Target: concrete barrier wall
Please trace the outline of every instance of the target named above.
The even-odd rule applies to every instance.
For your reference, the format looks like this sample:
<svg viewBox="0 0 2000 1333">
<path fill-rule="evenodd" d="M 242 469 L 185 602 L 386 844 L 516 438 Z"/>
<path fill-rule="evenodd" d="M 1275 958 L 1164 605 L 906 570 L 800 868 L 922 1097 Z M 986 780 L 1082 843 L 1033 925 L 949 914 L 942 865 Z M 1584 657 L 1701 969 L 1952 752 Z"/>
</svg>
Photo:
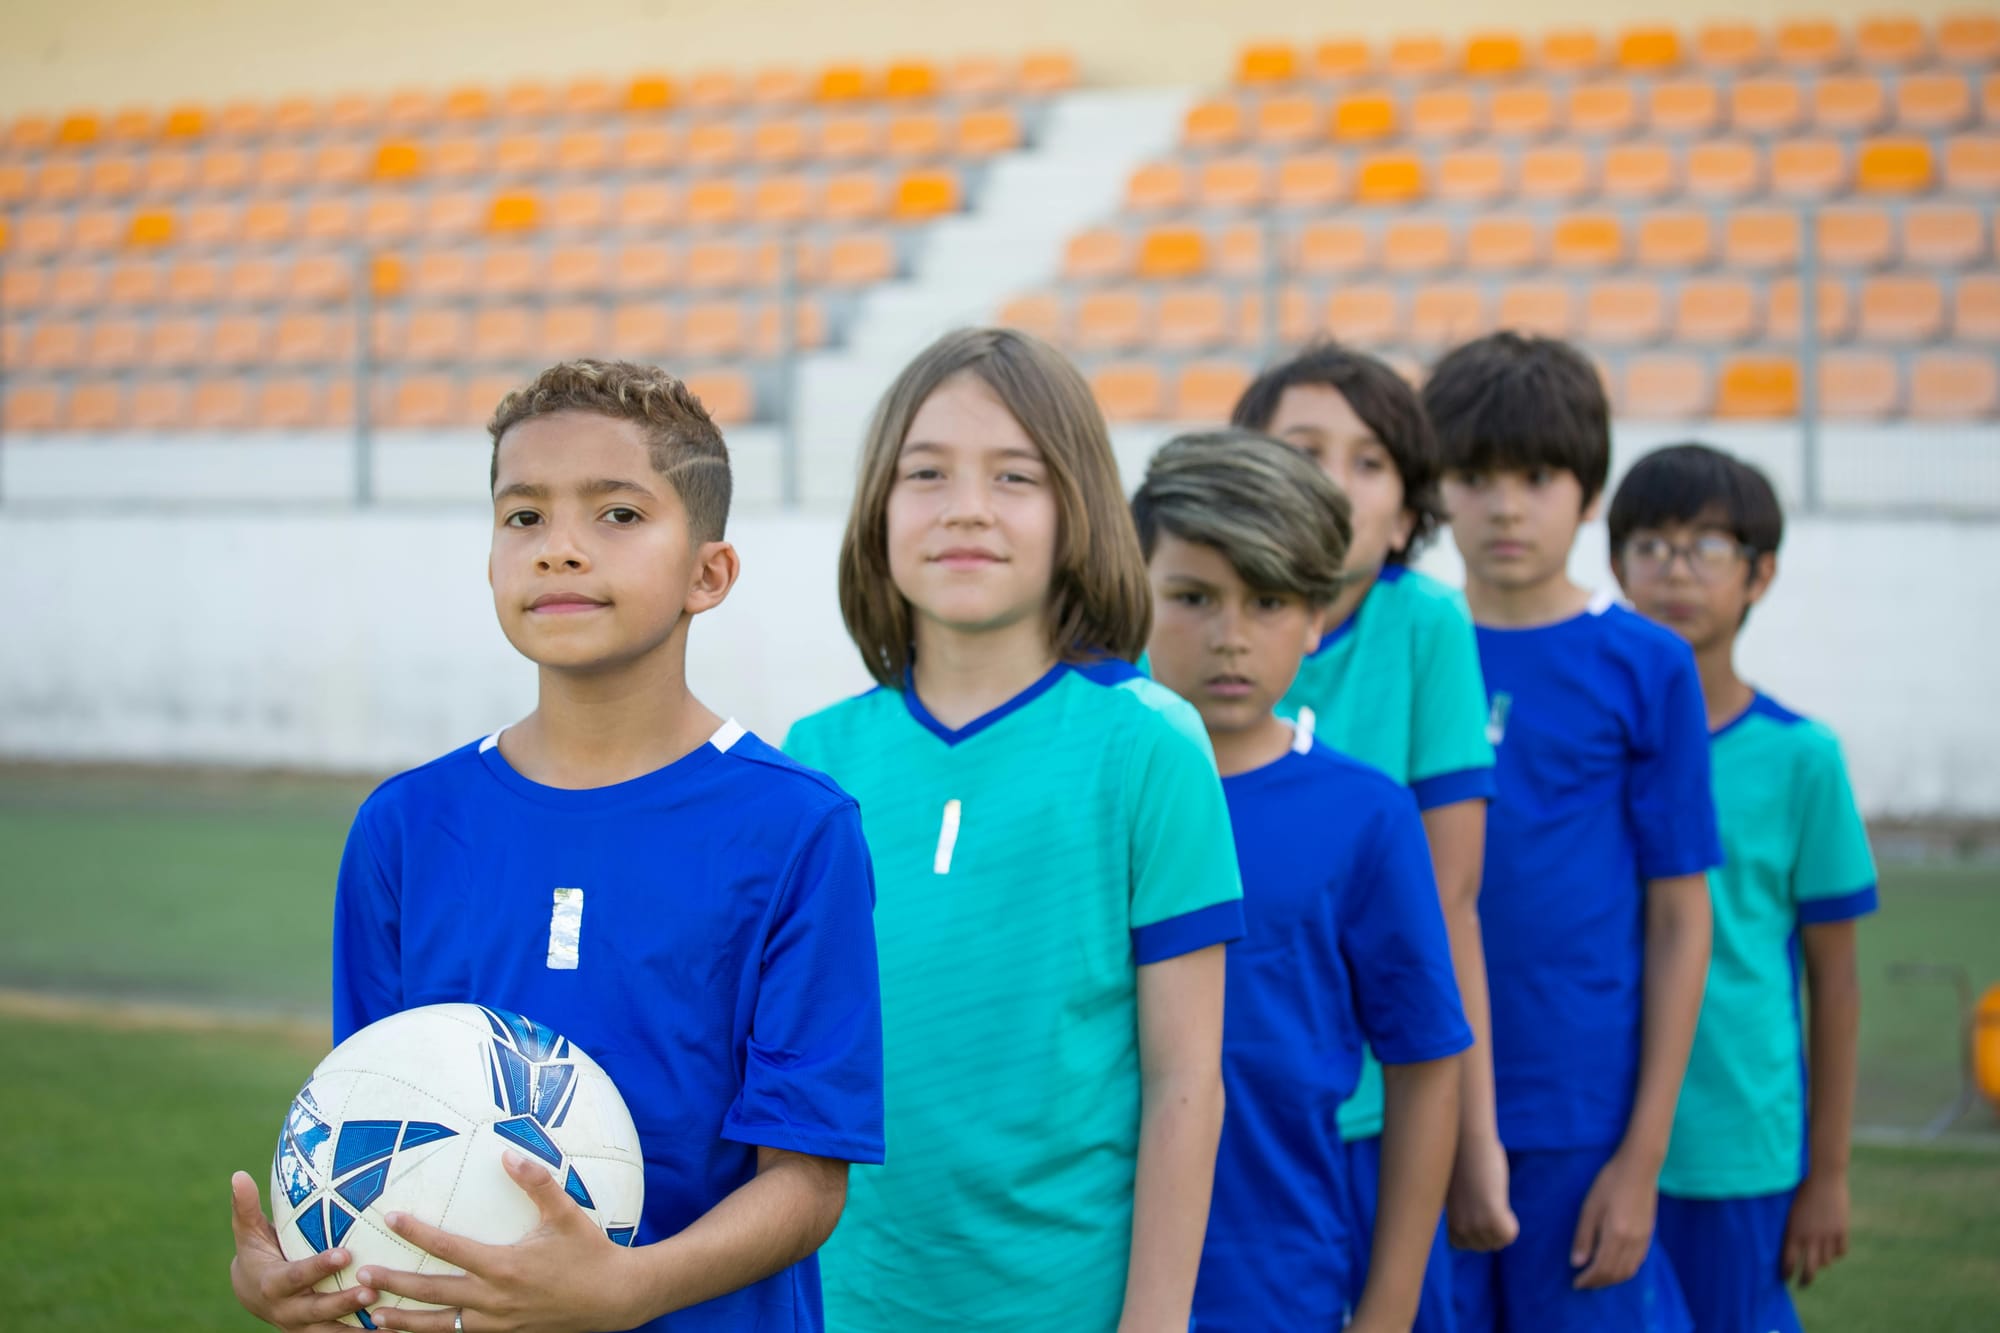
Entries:
<svg viewBox="0 0 2000 1333">
<path fill-rule="evenodd" d="M 483 578 L 489 517 L 468 506 L 262 511 L 252 506 L 134 513 L 6 511 L 0 518 L 0 575 L 7 611 L 0 625 L 0 755 L 68 760 L 192 761 L 382 771 L 423 760 L 511 721 L 533 705 L 535 674 L 499 634 Z M 1790 705 L 1828 720 L 1845 738 L 1861 798 L 1870 814 L 2000 816 L 2000 712 L 1991 703 L 2000 585 L 2000 524 L 1820 518 L 1792 524 L 1775 593 L 1753 618 L 1743 648 L 1750 676 Z M 795 717 L 868 686 L 834 604 L 834 560 L 842 519 L 827 515 L 746 517 L 732 525 L 745 573 L 732 599 L 693 627 L 690 676 L 705 700 L 776 741 Z M 1607 580 L 1602 526 L 1586 530 L 1573 569 L 1586 583 Z M 1425 568 L 1454 579 L 1458 564 L 1448 545 L 1427 555 Z"/>
</svg>

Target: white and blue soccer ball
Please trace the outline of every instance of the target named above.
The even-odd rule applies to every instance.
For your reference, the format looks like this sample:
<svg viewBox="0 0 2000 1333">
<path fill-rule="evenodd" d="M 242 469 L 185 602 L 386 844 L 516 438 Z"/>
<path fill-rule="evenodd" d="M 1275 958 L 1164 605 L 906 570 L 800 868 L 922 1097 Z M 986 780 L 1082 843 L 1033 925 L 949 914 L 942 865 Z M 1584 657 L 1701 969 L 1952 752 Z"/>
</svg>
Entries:
<svg viewBox="0 0 2000 1333">
<path fill-rule="evenodd" d="M 472 1004 L 440 1004 L 396 1013 L 353 1034 L 323 1060 L 290 1106 L 274 1157 L 271 1195 L 274 1225 L 288 1260 L 343 1246 L 353 1262 L 319 1285 L 328 1292 L 351 1286 L 360 1265 L 438 1274 L 460 1271 L 416 1249 L 388 1228 L 383 1215 L 399 1210 L 448 1231 L 490 1244 L 514 1243 L 534 1230 L 540 1217 L 533 1202 L 504 1170 L 501 1154 L 510 1149 L 543 1164 L 614 1242 L 631 1245 L 639 1223 L 643 1198 L 643 1158 L 633 1120 L 615 1085 L 596 1062 L 560 1035 L 520 1014 Z M 387 1295 L 381 1305 L 436 1308 Z M 347 1322 L 377 1327 L 365 1310 Z"/>
</svg>

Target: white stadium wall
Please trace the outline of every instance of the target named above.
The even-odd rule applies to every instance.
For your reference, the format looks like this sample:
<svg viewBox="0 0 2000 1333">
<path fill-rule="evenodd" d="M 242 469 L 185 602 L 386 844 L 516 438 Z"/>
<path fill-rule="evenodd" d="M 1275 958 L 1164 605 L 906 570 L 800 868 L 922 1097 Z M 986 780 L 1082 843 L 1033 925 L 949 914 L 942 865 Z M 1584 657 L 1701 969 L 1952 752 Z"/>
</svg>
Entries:
<svg viewBox="0 0 2000 1333">
<path fill-rule="evenodd" d="M 0 755 L 70 761 L 159 761 L 379 771 L 421 761 L 513 720 L 533 704 L 534 674 L 498 633 L 482 578 L 489 519 L 472 505 L 402 505 L 376 509 L 212 504 L 183 512 L 46 507 L 0 510 L 0 561 L 9 595 L 0 648 Z M 1743 647 L 1749 675 L 1791 705 L 1829 721 L 1845 738 L 1862 802 L 1871 815 L 2000 817 L 2000 711 L 1991 702 L 2000 591 L 2000 524 L 1844 517 L 1793 522 L 1775 595 L 1754 616 Z M 868 686 L 839 620 L 833 587 L 840 515 L 762 513 L 732 523 L 745 574 L 732 599 L 693 628 L 690 676 L 705 699 L 775 741 L 796 716 Z M 1579 544 L 1574 573 L 1589 584 L 1606 581 L 1603 528 L 1594 526 Z M 1455 579 L 1456 559 L 1447 546 L 1426 557 L 1426 568 Z"/>
</svg>

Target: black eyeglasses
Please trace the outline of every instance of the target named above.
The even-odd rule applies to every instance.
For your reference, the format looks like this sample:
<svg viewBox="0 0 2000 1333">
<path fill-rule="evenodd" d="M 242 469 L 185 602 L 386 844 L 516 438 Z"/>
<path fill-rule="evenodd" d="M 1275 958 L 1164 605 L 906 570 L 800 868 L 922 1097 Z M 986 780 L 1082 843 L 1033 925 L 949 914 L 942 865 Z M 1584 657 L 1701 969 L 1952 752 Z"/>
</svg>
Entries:
<svg viewBox="0 0 2000 1333">
<path fill-rule="evenodd" d="M 1677 544 L 1658 536 L 1636 536 L 1627 540 L 1622 549 L 1623 560 L 1630 572 L 1642 576 L 1660 577 L 1668 573 L 1675 558 L 1684 558 L 1691 573 L 1698 581 L 1707 582 L 1731 572 L 1739 559 L 1753 559 L 1756 551 L 1749 545 L 1719 534 L 1706 534 L 1687 544 Z"/>
</svg>

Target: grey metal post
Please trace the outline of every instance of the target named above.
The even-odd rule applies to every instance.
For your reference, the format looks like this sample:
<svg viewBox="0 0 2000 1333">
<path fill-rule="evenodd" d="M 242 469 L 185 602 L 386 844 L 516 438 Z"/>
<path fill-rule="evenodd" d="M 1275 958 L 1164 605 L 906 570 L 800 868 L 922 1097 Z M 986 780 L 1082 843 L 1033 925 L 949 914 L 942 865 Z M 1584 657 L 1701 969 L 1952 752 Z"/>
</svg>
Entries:
<svg viewBox="0 0 2000 1333">
<path fill-rule="evenodd" d="M 778 237 L 776 348 L 783 405 L 780 427 L 781 506 L 787 513 L 799 508 L 801 495 L 798 427 L 798 391 L 795 282 L 793 268 L 796 234 L 792 229 L 780 227 Z"/>
<path fill-rule="evenodd" d="M 0 504 L 4 504 L 5 497 L 4 486 L 5 458 L 4 442 L 6 433 L 5 418 L 5 407 L 10 368 L 5 361 L 5 344 L 4 335 L 6 312 L 4 300 L 4 281 L 6 273 L 6 262 L 4 254 L 0 254 Z M 10 235 L 18 233 L 14 216 L 9 213 L 0 215 L 0 225 L 4 225 Z"/>
<path fill-rule="evenodd" d="M 1802 227 L 1800 258 L 1800 353 L 1801 501 L 1804 512 L 1817 514 L 1822 504 L 1820 420 L 1818 385 L 1820 357 L 1820 332 L 1818 328 L 1818 300 L 1817 209 L 1808 205 L 1801 207 Z"/>
<path fill-rule="evenodd" d="M 1261 341 L 1260 362 L 1266 367 L 1277 358 L 1280 341 L 1280 324 L 1279 305 L 1282 286 L 1283 258 L 1281 252 L 1281 234 L 1275 214 L 1267 212 L 1264 219 L 1264 257 L 1261 269 L 1263 306 L 1260 335 Z"/>
<path fill-rule="evenodd" d="M 357 507 L 369 507 L 374 501 L 372 390 L 374 375 L 372 341 L 374 272 L 371 258 L 365 251 L 360 253 L 355 265 L 356 321 L 354 368 L 354 401 L 355 423 L 354 456 L 354 502 Z"/>
</svg>

